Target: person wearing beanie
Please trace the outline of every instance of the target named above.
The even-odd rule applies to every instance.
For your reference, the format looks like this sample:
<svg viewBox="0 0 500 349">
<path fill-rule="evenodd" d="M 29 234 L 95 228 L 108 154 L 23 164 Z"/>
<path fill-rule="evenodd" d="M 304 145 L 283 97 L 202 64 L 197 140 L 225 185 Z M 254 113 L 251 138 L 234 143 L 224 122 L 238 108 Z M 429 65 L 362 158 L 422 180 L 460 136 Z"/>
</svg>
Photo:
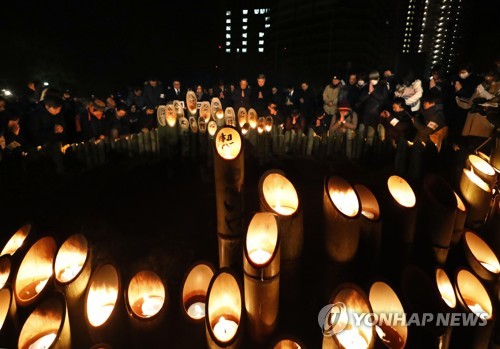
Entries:
<svg viewBox="0 0 500 349">
<path fill-rule="evenodd" d="M 338 106 L 338 111 L 331 120 L 329 131 L 329 137 L 336 137 L 335 146 L 335 152 L 337 153 L 340 149 L 341 145 L 345 144 L 345 148 L 346 156 L 350 159 L 352 159 L 353 140 L 358 123 L 358 118 L 356 113 L 352 109 L 347 100 L 342 100 Z"/>
<path fill-rule="evenodd" d="M 323 101 L 323 108 L 326 114 L 331 117 L 336 114 L 337 110 L 337 106 L 339 99 L 339 95 L 342 87 L 341 83 L 341 79 L 339 74 L 333 74 L 332 79 L 330 84 L 325 87 L 322 95 Z"/>
</svg>

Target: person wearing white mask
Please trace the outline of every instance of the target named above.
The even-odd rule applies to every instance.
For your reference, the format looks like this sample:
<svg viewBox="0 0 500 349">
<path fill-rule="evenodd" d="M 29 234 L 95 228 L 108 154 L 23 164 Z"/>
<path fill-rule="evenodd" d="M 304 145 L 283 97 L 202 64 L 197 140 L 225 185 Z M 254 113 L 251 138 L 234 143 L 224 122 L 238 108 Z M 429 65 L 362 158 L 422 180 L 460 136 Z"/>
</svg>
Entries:
<svg viewBox="0 0 500 349">
<path fill-rule="evenodd" d="M 360 117 L 360 123 L 358 131 L 358 136 L 357 147 L 355 156 L 358 157 L 361 155 L 361 147 L 362 149 L 364 139 L 366 138 L 366 142 L 363 153 L 367 151 L 373 144 L 375 136 L 375 131 L 379 122 L 381 112 L 388 107 L 389 97 L 389 90 L 387 84 L 383 83 L 380 83 L 380 75 L 378 71 L 373 71 L 368 75 L 369 83 L 362 88 L 358 101 L 358 114 Z"/>
</svg>

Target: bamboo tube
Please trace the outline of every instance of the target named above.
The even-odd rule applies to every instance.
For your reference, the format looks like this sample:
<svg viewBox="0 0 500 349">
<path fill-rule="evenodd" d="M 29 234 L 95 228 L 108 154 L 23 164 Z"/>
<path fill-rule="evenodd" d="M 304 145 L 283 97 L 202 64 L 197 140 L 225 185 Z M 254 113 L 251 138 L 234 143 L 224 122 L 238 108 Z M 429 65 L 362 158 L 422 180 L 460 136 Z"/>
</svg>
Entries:
<svg viewBox="0 0 500 349">
<path fill-rule="evenodd" d="M 466 162 L 466 168 L 470 170 L 480 178 L 486 183 L 487 183 L 490 188 L 493 189 L 496 183 L 497 178 L 497 174 L 494 168 L 486 161 L 480 157 L 476 155 L 469 155 Z"/>
<path fill-rule="evenodd" d="M 338 176 L 330 176 L 325 179 L 323 195 L 323 207 L 325 223 L 325 244 L 329 257 L 337 262 L 350 262 L 355 256 L 358 248 L 360 235 L 360 222 L 359 218 L 361 213 L 359 198 L 350 183 Z"/>
<path fill-rule="evenodd" d="M 1 289 L 11 284 L 11 281 L 13 273 L 12 257 L 9 253 L 4 255 L 0 256 L 0 289 Z"/>
<path fill-rule="evenodd" d="M 24 324 L 20 333 L 18 343 L 18 348 L 22 349 L 45 348 L 64 349 L 71 348 L 71 338 L 70 327 L 66 303 L 64 297 L 60 294 L 56 294 L 44 300 L 44 301 L 33 311 Z"/>
<path fill-rule="evenodd" d="M 143 133 L 144 151 L 147 154 L 151 154 L 152 152 L 152 147 L 150 131 L 148 130 L 143 130 L 142 133 Z"/>
<path fill-rule="evenodd" d="M 500 276 L 500 263 L 498 258 L 486 242 L 476 234 L 470 231 L 466 231 L 464 234 L 463 243 L 464 250 L 467 261 L 471 269 L 481 278 L 488 281 L 497 280 Z"/>
<path fill-rule="evenodd" d="M 194 92 L 195 91 L 188 91 L 186 94 L 186 106 L 189 116 L 196 116 L 196 115 L 198 112 L 197 103 L 198 103 L 196 95 Z"/>
<path fill-rule="evenodd" d="M 467 211 L 462 199 L 455 191 L 455 196 L 457 201 L 456 216 L 453 230 L 452 239 L 452 245 L 456 245 L 461 239 L 464 230 L 467 213 Z"/>
<path fill-rule="evenodd" d="M 225 125 L 230 126 L 236 127 L 236 118 L 234 109 L 231 107 L 227 107 L 225 110 L 224 116 L 225 120 Z"/>
<path fill-rule="evenodd" d="M 246 124 L 248 120 L 247 113 L 246 109 L 244 107 L 240 107 L 238 110 L 238 124 L 241 130 L 245 124 Z"/>
<path fill-rule="evenodd" d="M 271 212 L 277 215 L 278 219 L 280 239 L 281 241 L 281 263 L 291 263 L 296 262 L 301 258 L 304 238 L 303 231 L 303 211 L 300 205 L 298 195 L 296 190 L 292 183 L 288 180 L 283 172 L 278 170 L 268 170 L 260 178 L 258 186 L 259 190 L 260 209 L 264 212 Z"/>
<path fill-rule="evenodd" d="M 0 289 L 0 343 L 5 346 L 14 348 L 16 345 L 16 336 L 13 334 L 17 334 L 19 329 L 19 325 L 17 312 L 17 308 L 14 295 L 9 286 L 4 288 Z"/>
<path fill-rule="evenodd" d="M 278 225 L 274 213 L 256 213 L 249 224 L 245 242 L 243 263 L 244 275 L 244 285 L 245 305 L 248 322 L 247 323 L 248 332 L 254 341 L 258 343 L 263 343 L 271 336 L 277 326 L 279 303 L 280 241 L 278 233 Z"/>
<path fill-rule="evenodd" d="M 208 349 L 236 349 L 240 347 L 242 343 L 243 325 L 243 298 L 240 281 L 234 272 L 228 268 L 222 268 L 213 277 L 208 288 L 205 320 L 207 344 Z"/>
<path fill-rule="evenodd" d="M 468 212 L 466 220 L 466 225 L 473 228 L 484 224 L 490 205 L 492 194 L 491 190 L 487 183 L 480 178 L 472 171 L 464 169 L 461 176 L 460 183 L 460 190 L 463 197 L 467 204 L 467 210 Z"/>
<path fill-rule="evenodd" d="M 206 301 L 209 284 L 215 273 L 215 268 L 210 262 L 197 262 L 186 273 L 182 284 L 181 299 L 181 310 L 184 317 L 188 322 L 195 324 L 205 323 L 206 305 Z"/>
<path fill-rule="evenodd" d="M 217 213 L 217 229 L 219 240 L 219 262 L 221 267 L 241 264 L 242 259 L 241 255 L 242 251 L 241 241 L 243 237 L 243 211 L 244 159 L 243 145 L 241 137 L 236 128 L 227 126 L 220 129 L 215 136 L 214 166 L 215 174 L 216 203 Z"/>
<path fill-rule="evenodd" d="M 224 120 L 224 117 L 222 105 L 219 98 L 215 97 L 213 98 L 212 99 L 210 105 L 211 111 L 211 115 L 214 120 L 218 123 L 220 123 L 216 120 L 220 119 Z M 217 117 L 217 112 L 221 111 L 219 110 L 222 110 L 222 118 L 220 118 L 220 114 L 219 113 L 219 117 Z M 222 124 L 221 127 L 223 124 L 222 122 Z"/>
</svg>

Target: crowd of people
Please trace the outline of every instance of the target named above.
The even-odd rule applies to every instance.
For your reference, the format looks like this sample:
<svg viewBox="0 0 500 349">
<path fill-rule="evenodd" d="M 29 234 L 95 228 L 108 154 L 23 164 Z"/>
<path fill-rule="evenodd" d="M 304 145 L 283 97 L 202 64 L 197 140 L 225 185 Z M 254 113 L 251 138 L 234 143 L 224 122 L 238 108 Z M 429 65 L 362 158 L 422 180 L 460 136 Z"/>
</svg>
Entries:
<svg viewBox="0 0 500 349">
<path fill-rule="evenodd" d="M 455 74 L 448 75 L 438 66 L 433 67 L 430 78 L 415 77 L 411 72 L 398 76 L 391 70 L 364 72 L 333 73 L 329 82 L 322 90 L 313 90 L 307 81 L 302 81 L 299 85 L 282 88 L 269 84 L 264 74 L 259 74 L 254 81 L 243 78 L 236 84 L 227 85 L 222 81 L 215 86 L 207 88 L 199 84 L 190 89 L 195 93 L 199 102 L 218 97 L 224 109 L 230 106 L 237 112 L 239 108 L 254 108 L 259 116 L 273 116 L 275 124 L 283 125 L 284 129 L 315 133 L 320 136 L 326 134 L 342 139 L 353 139 L 356 135 L 370 146 L 376 137 L 394 146 L 402 139 L 412 143 L 434 143 L 439 150 L 444 139 L 448 139 L 454 147 L 462 147 L 471 139 L 489 137 L 500 125 L 498 104 L 500 100 L 500 61 L 491 70 L 481 74 L 475 74 L 469 65 L 462 65 Z M 114 138 L 156 127 L 156 108 L 175 100 L 185 100 L 187 89 L 176 79 L 167 86 L 151 75 L 143 85 L 130 88 L 128 95 L 120 96 L 110 94 L 104 98 L 76 99 L 68 89 L 62 92 L 35 82 L 28 83 L 30 94 L 15 101 L 0 96 L 0 144 L 4 157 L 15 156 L 30 149 L 57 143 L 69 143 L 109 137 Z M 346 156 L 352 157 L 351 142 L 344 142 Z"/>
</svg>

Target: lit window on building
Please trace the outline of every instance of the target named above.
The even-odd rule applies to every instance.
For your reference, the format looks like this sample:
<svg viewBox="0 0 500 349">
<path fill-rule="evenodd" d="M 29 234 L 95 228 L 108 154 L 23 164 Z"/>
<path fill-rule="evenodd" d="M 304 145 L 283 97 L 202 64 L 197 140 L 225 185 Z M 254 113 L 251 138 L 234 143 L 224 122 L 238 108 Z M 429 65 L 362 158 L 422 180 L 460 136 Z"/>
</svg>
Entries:
<svg viewBox="0 0 500 349">
<path fill-rule="evenodd" d="M 247 45 L 247 41 L 242 41 L 242 45 L 245 46 Z"/>
<path fill-rule="evenodd" d="M 231 23 L 231 19 L 226 19 L 226 24 L 230 24 Z"/>
<path fill-rule="evenodd" d="M 248 34 L 246 33 L 242 33 L 242 37 L 245 38 L 249 37 L 248 36 Z"/>
<path fill-rule="evenodd" d="M 260 38 L 264 37 L 264 32 L 259 32 L 259 38 Z"/>
<path fill-rule="evenodd" d="M 247 52 L 247 48 L 242 48 L 242 53 L 246 53 Z"/>
<path fill-rule="evenodd" d="M 226 31 L 231 31 L 231 26 L 226 26 Z"/>
<path fill-rule="evenodd" d="M 231 11 L 226 11 L 226 16 L 230 16 L 231 15 Z"/>
<path fill-rule="evenodd" d="M 247 15 L 248 13 L 248 9 L 243 9 L 242 11 L 243 15 Z"/>
<path fill-rule="evenodd" d="M 226 48 L 226 53 L 231 53 L 231 49 L 230 48 Z"/>
<path fill-rule="evenodd" d="M 245 23 L 249 22 L 248 21 L 248 18 L 242 18 L 242 22 Z"/>
<path fill-rule="evenodd" d="M 264 52 L 264 48 L 263 47 L 259 47 L 258 50 L 259 54 L 260 53 Z"/>
<path fill-rule="evenodd" d="M 226 41 L 226 46 L 230 46 L 231 44 L 231 42 L 230 41 Z"/>
<path fill-rule="evenodd" d="M 265 24 L 265 28 L 270 28 L 270 24 Z"/>
<path fill-rule="evenodd" d="M 259 45 L 264 45 L 264 40 L 259 40 Z"/>
<path fill-rule="evenodd" d="M 231 39 L 231 34 L 226 34 L 226 39 Z"/>
</svg>

